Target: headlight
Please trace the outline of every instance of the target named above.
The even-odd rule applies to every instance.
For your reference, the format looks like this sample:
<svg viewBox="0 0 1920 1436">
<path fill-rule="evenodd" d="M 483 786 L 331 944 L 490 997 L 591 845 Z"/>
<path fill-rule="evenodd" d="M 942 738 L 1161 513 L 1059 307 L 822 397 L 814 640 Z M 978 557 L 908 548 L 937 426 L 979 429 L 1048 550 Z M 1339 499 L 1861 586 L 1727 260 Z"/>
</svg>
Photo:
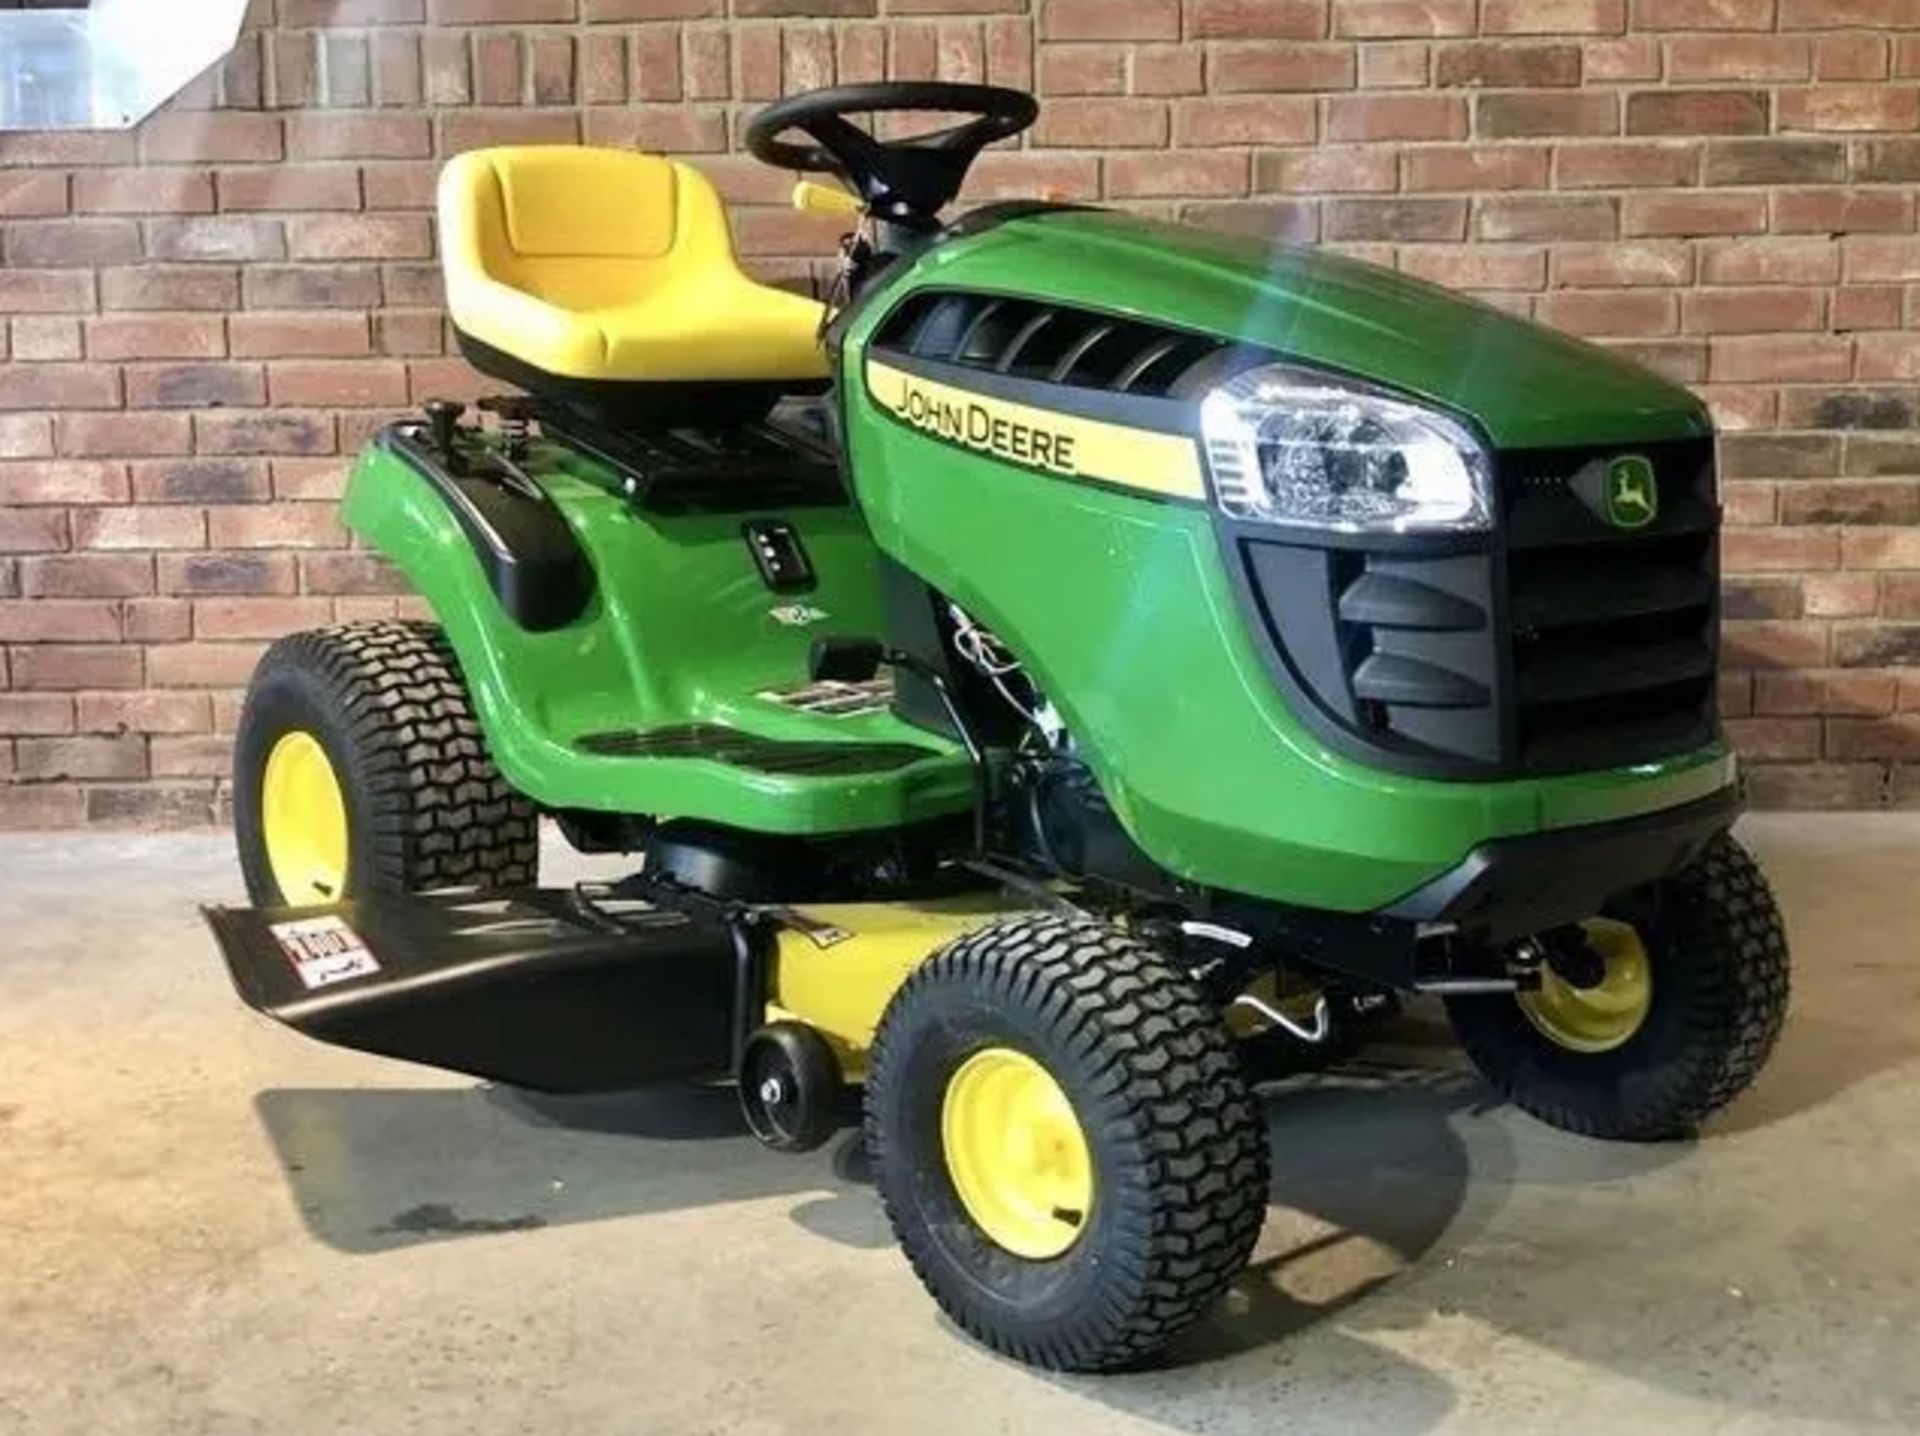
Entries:
<svg viewBox="0 0 1920 1436">
<path fill-rule="evenodd" d="M 1329 375 L 1289 366 L 1270 366 L 1249 371 L 1212 391 L 1201 405 L 1202 433 L 1219 505 L 1230 517 L 1346 533 L 1484 529 L 1490 525 L 1490 457 L 1467 427 L 1447 415 Z"/>
</svg>

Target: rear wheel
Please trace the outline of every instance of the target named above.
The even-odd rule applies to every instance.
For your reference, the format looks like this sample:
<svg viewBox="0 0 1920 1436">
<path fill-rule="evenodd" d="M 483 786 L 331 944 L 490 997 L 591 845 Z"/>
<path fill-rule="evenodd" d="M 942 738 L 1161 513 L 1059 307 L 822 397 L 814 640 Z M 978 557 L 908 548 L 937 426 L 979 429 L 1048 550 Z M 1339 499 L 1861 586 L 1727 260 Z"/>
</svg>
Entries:
<svg viewBox="0 0 1920 1436">
<path fill-rule="evenodd" d="M 951 1318 L 983 1343 L 1031 1364 L 1067 1371 L 1122 1367 L 1151 1354 L 1191 1323 L 1241 1269 L 1259 1233 L 1267 1199 L 1267 1133 L 1217 1009 L 1197 986 L 1146 945 L 1105 924 L 1044 916 L 997 923 L 953 943 L 917 970 L 887 1007 L 868 1063 L 866 1136 L 892 1227 L 917 1275 Z"/>
<path fill-rule="evenodd" d="M 450 647 L 432 624 L 381 621 L 304 632 L 279 641 L 266 652 L 254 676 L 236 734 L 234 790 L 236 836 L 249 896 L 259 906 L 318 905 L 375 892 L 462 886 L 510 887 L 533 883 L 537 866 L 537 822 L 533 806 L 509 787 L 490 758 Z"/>
<path fill-rule="evenodd" d="M 1772 1050 L 1785 1017 L 1789 986 L 1788 951 L 1778 908 L 1755 862 L 1731 836 L 1722 835 L 1682 872 L 1628 896 L 1583 926 L 1584 950 L 1575 963 L 1544 966 L 1538 989 L 1520 994 L 1454 997 L 1446 1005 L 1463 1046 L 1480 1071 L 1516 1105 L 1554 1126 L 1585 1135 L 1628 1140 L 1654 1140 L 1684 1135 L 1750 1085 Z"/>
</svg>

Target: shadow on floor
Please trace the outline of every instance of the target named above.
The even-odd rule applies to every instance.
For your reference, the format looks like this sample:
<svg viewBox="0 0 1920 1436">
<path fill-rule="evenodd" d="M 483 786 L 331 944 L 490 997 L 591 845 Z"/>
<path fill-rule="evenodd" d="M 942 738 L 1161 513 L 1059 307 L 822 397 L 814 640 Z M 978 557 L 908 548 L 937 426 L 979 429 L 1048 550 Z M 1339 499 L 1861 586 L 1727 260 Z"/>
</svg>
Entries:
<svg viewBox="0 0 1920 1436">
<path fill-rule="evenodd" d="M 433 1240 L 643 1215 L 780 1195 L 820 1194 L 805 1224 L 854 1246 L 876 1246 L 887 1241 L 884 1220 L 861 1191 L 865 1176 L 856 1133 L 850 1132 L 821 1151 L 796 1158 L 766 1150 L 745 1133 L 731 1088 L 672 1087 L 589 1097 L 552 1097 L 482 1086 L 426 1089 L 277 1089 L 260 1093 L 255 1102 L 304 1221 L 316 1238 L 343 1253 L 370 1254 Z M 871 1220 L 819 1209 L 845 1200 L 874 1209 Z"/>
<path fill-rule="evenodd" d="M 419 1089 L 275 1089 L 258 1094 L 256 1105 L 306 1225 L 319 1240 L 344 1253 L 365 1254 L 445 1238 L 601 1220 L 786 1195 L 817 1196 L 795 1219 L 863 1247 L 887 1242 L 857 1130 L 851 1127 L 822 1151 L 797 1157 L 767 1151 L 745 1133 L 731 1088 L 672 1087 L 586 1097 L 555 1097 L 481 1086 Z M 1356 1068 L 1351 1073 L 1294 1079 L 1265 1092 L 1276 1150 L 1273 1202 L 1413 1260 L 1430 1248 L 1457 1215 L 1471 1172 L 1449 1120 L 1485 1100 L 1476 1080 L 1451 1072 Z M 857 1222 L 820 1208 L 846 1199 L 872 1211 L 873 1221 Z"/>
<path fill-rule="evenodd" d="M 765 1150 L 743 1133 L 730 1090 L 678 1088 L 590 1098 L 556 1098 L 480 1087 L 400 1090 L 275 1090 L 259 1094 L 258 1109 L 308 1227 L 320 1241 L 359 1256 L 482 1234 L 506 1241 L 525 1229 L 792 1195 L 789 1218 L 822 1239 L 861 1249 L 891 1247 L 892 1237 L 871 1184 L 857 1130 L 850 1128 L 820 1152 L 794 1158 Z M 1270 1219 L 1256 1262 L 1217 1310 L 1151 1373 L 1073 1381 L 1093 1399 L 1196 1431 L 1222 1429 L 1213 1416 L 1245 1398 L 1247 1370 L 1272 1371 L 1284 1387 L 1294 1356 L 1287 1340 L 1331 1320 L 1427 1259 L 1461 1219 L 1469 1191 L 1497 1186 L 1498 1140 L 1473 1159 L 1450 1124 L 1486 1097 L 1476 1081 L 1457 1073 L 1366 1069 L 1289 1081 L 1264 1092 L 1277 1154 Z M 1321 1386 L 1331 1363 L 1367 1389 L 1370 1409 L 1392 1412 L 1391 1430 L 1418 1433 L 1441 1423 L 1455 1402 L 1446 1378 L 1375 1343 L 1325 1330 L 1300 1378 Z M 1275 1420 L 1297 1434 L 1326 1428 L 1277 1410 Z M 1221 1368 L 1228 1361 L 1254 1364 L 1230 1375 Z"/>
<path fill-rule="evenodd" d="M 1771 1410 L 1784 1390 L 1833 1390 L 1813 1416 L 1873 1421 L 1888 1383 L 1874 1346 L 1857 1386 L 1756 1379 L 1756 1352 L 1819 1354 L 1773 1321 L 1822 1319 L 1744 1303 L 1726 1281 L 1726 1225 L 1747 1211 L 1726 1195 L 1698 1201 L 1663 1181 L 1662 1169 L 1694 1158 L 1693 1145 L 1616 1146 L 1570 1138 L 1491 1105 L 1485 1086 L 1452 1067 L 1358 1063 L 1334 1073 L 1290 1079 L 1263 1091 L 1275 1147 L 1272 1207 L 1256 1258 L 1218 1307 L 1146 1372 L 1060 1381 L 1088 1399 L 1181 1429 L 1241 1428 L 1249 1401 L 1271 1400 L 1273 1422 L 1297 1432 L 1336 1428 L 1360 1382 L 1399 1431 L 1437 1426 L 1455 1404 L 1445 1375 L 1397 1354 L 1394 1333 L 1447 1320 L 1735 1410 Z M 547 1098 L 483 1087 L 397 1090 L 280 1090 L 261 1093 L 257 1104 L 307 1226 L 320 1241 L 353 1255 L 542 1227 L 790 1195 L 789 1218 L 822 1239 L 863 1250 L 892 1243 L 869 1182 L 856 1129 L 803 1158 L 768 1152 L 743 1134 L 730 1090 L 677 1088 L 591 1098 Z M 1790 1062 L 1779 1076 L 1784 1111 L 1818 1095 L 1798 1088 Z M 1844 1271 L 1858 1255 L 1837 1245 L 1832 1260 Z M 1647 1208 L 1643 1178 L 1666 1190 Z M 1680 1180 L 1695 1190 L 1713 1169 Z"/>
</svg>

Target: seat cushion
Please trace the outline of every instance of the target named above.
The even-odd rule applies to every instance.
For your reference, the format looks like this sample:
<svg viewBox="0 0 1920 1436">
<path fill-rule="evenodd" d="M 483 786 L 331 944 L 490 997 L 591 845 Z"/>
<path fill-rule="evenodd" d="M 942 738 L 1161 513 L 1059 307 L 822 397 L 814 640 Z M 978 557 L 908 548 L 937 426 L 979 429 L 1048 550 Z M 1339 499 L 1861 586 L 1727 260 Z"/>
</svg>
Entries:
<svg viewBox="0 0 1920 1436">
<path fill-rule="evenodd" d="M 742 279 L 736 283 L 686 283 L 663 290 L 635 305 L 594 311 L 589 317 L 600 326 L 606 345 L 603 378 L 641 379 L 673 370 L 715 379 L 822 378 L 827 371 L 819 337 L 823 308 L 818 302 Z"/>
<path fill-rule="evenodd" d="M 707 179 L 685 164 L 637 154 L 572 146 L 532 146 L 471 152 L 452 161 L 443 173 L 439 198 L 444 265 L 451 316 L 462 333 L 554 379 L 620 382 L 813 381 L 829 372 L 818 333 L 825 310 L 817 302 L 752 281 L 737 265 L 723 207 Z"/>
</svg>

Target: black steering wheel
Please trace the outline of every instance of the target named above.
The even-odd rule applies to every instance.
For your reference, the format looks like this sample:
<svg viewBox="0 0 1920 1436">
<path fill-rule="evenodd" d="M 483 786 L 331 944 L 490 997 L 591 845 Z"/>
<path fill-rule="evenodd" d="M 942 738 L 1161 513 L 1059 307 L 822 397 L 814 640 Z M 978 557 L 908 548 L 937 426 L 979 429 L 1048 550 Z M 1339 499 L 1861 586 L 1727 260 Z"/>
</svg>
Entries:
<svg viewBox="0 0 1920 1436">
<path fill-rule="evenodd" d="M 782 169 L 833 174 L 848 183 L 878 218 L 911 228 L 933 227 L 939 211 L 957 195 L 973 162 L 986 146 L 1018 134 L 1034 123 L 1040 108 L 1032 95 L 1006 88 L 941 82 L 897 82 L 827 88 L 781 100 L 758 113 L 745 135 L 749 151 L 763 162 Z M 882 141 L 848 119 L 852 114 L 949 113 L 973 116 L 958 125 L 899 141 Z M 812 144 L 784 141 L 781 136 L 796 129 L 812 139 Z"/>
</svg>

